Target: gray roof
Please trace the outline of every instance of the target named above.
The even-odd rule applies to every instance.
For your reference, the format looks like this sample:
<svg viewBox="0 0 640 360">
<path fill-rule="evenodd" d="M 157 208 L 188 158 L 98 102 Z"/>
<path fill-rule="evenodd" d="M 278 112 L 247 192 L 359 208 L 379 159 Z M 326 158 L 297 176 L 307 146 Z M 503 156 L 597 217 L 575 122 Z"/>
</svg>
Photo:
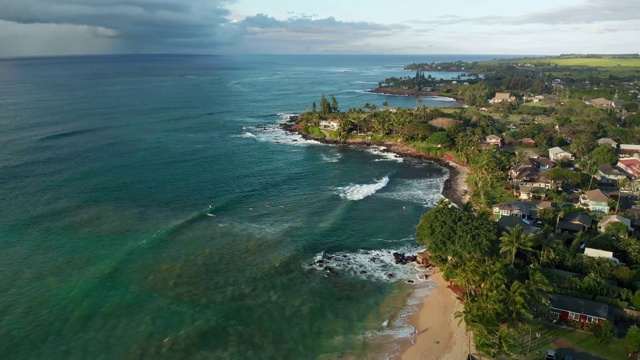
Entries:
<svg viewBox="0 0 640 360">
<path fill-rule="evenodd" d="M 618 143 L 612 139 L 610 138 L 602 138 L 598 140 L 597 139 L 597 143 L 603 145 L 601 144 L 613 145 L 617 145 Z"/>
<path fill-rule="evenodd" d="M 605 319 L 608 319 L 608 313 L 609 307 L 607 304 L 590 300 L 575 297 L 561 294 L 553 294 L 550 300 L 551 304 L 551 307 L 576 313 L 589 315 Z"/>
<path fill-rule="evenodd" d="M 502 216 L 497 222 L 498 224 L 507 229 L 511 229 L 516 227 L 518 225 L 522 226 L 525 234 L 535 233 L 535 232 L 540 230 L 540 229 L 531 225 L 522 222 L 523 218 L 514 216 Z"/>
<path fill-rule="evenodd" d="M 603 192 L 599 189 L 593 189 L 595 190 L 587 191 L 584 195 L 590 200 L 588 201 L 604 202 L 608 202 L 609 197 Z"/>
<path fill-rule="evenodd" d="M 584 213 L 580 212 L 576 212 L 569 214 L 562 220 L 575 224 L 580 224 L 584 226 L 590 227 L 592 223 L 593 219 L 588 215 Z"/>
<path fill-rule="evenodd" d="M 626 176 L 626 174 L 615 168 L 612 165 L 608 164 L 600 164 L 599 166 L 599 170 L 602 174 L 612 176 Z"/>
<path fill-rule="evenodd" d="M 568 152 L 559 147 L 553 147 L 548 150 L 550 154 L 556 154 L 565 153 Z"/>
<path fill-rule="evenodd" d="M 558 228 L 562 230 L 567 230 L 571 231 L 578 232 L 583 230 L 583 226 L 566 221 L 560 221 L 558 224 Z"/>
</svg>

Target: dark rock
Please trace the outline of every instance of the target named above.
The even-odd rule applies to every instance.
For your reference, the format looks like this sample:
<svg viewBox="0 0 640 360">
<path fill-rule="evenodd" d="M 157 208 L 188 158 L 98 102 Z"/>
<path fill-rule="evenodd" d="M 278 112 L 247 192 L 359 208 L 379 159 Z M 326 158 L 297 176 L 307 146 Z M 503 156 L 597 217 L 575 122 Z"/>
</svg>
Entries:
<svg viewBox="0 0 640 360">
<path fill-rule="evenodd" d="M 394 278 L 394 274 L 390 273 L 388 273 L 387 276 L 387 278 Z"/>
</svg>

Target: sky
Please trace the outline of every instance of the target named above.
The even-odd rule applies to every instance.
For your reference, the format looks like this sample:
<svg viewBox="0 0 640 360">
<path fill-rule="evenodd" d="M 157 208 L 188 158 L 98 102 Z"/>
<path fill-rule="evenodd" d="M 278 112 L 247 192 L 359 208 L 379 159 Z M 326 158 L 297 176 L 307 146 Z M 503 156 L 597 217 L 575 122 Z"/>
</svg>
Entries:
<svg viewBox="0 0 640 360">
<path fill-rule="evenodd" d="M 476 0 L 441 1 L 425 0 L 328 0 L 318 1 L 296 0 L 0 0 L 0 57 L 144 53 L 225 54 L 479 54 L 554 55 L 566 53 L 640 53 L 640 0 L 538 0 L 534 1 Z"/>
</svg>

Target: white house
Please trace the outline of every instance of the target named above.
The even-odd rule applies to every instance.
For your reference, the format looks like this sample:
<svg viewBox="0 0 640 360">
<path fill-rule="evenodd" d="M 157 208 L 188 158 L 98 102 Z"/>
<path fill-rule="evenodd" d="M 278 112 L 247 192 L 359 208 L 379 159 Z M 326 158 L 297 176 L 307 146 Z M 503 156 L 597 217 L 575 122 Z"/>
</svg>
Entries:
<svg viewBox="0 0 640 360">
<path fill-rule="evenodd" d="M 503 93 L 499 92 L 497 93 L 496 93 L 495 97 L 489 100 L 490 104 L 495 104 L 505 102 L 510 102 L 516 100 L 515 96 L 511 96 L 510 93 Z"/>
<path fill-rule="evenodd" d="M 555 162 L 563 159 L 574 160 L 574 156 L 571 152 L 566 151 L 559 147 L 549 148 L 549 156 L 550 160 Z"/>
<path fill-rule="evenodd" d="M 338 130 L 338 129 L 340 125 L 340 121 L 335 119 L 330 119 L 332 120 L 321 120 L 320 123 L 320 127 L 321 129 L 330 130 L 334 130 L 334 131 Z"/>
<path fill-rule="evenodd" d="M 613 252 L 586 247 L 584 253 L 584 255 L 589 257 L 596 258 L 604 258 L 612 260 L 618 263 L 619 261 L 617 258 L 613 257 Z"/>
</svg>

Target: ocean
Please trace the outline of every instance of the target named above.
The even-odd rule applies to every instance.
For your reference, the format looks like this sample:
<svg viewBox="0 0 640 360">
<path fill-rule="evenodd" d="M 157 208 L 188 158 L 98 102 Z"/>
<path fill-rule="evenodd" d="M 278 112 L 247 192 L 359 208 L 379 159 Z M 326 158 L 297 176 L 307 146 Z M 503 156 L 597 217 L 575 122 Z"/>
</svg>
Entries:
<svg viewBox="0 0 640 360">
<path fill-rule="evenodd" d="M 146 55 L 10 59 L 0 60 L 0 351 L 3 359 L 284 359 L 385 358 L 411 339 L 407 318 L 433 286 L 417 279 L 419 272 L 411 265 L 395 265 L 392 252 L 417 252 L 414 234 L 420 216 L 439 200 L 448 171 L 432 164 L 397 158 L 376 148 L 352 148 L 319 144 L 282 131 L 277 125 L 319 100 L 322 94 L 335 96 L 341 110 L 388 101 L 390 106 L 416 107 L 416 98 L 366 93 L 389 76 L 414 76 L 401 66 L 415 62 L 490 59 L 488 56 L 192 56 Z M 460 106 L 450 98 L 422 98 L 426 106 Z M 437 78 L 453 78 L 459 74 L 443 73 Z"/>
</svg>

